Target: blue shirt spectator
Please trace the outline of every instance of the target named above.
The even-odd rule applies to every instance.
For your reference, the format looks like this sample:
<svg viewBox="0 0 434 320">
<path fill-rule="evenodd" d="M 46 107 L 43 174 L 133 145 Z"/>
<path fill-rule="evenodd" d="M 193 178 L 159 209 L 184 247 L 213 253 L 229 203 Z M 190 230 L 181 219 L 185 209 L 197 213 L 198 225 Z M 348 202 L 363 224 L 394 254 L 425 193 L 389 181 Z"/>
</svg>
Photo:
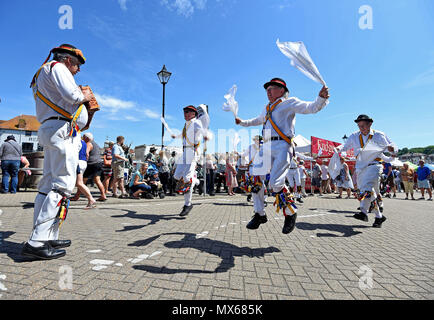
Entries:
<svg viewBox="0 0 434 320">
<path fill-rule="evenodd" d="M 431 173 L 431 171 L 428 167 L 424 165 L 423 167 L 419 166 L 417 169 L 417 172 L 418 180 L 422 181 L 427 179 Z"/>
<path fill-rule="evenodd" d="M 391 164 L 386 162 L 385 164 L 384 162 L 384 168 L 383 173 L 387 175 L 385 176 L 389 176 L 391 172 L 392 172 L 390 168 L 393 166 Z"/>
</svg>

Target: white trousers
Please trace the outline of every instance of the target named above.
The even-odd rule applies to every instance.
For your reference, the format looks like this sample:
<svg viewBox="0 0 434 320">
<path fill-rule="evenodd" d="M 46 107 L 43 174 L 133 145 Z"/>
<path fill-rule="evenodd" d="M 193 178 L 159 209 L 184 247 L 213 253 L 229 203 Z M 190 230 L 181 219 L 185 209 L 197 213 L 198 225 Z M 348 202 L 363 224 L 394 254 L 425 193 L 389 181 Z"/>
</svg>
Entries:
<svg viewBox="0 0 434 320">
<path fill-rule="evenodd" d="M 29 244 L 36 245 L 42 241 L 53 240 L 57 240 L 59 233 L 59 222 L 56 218 L 59 208 L 57 205 L 62 198 L 61 192 L 69 197 L 71 195 L 76 183 L 76 174 L 78 163 L 78 154 L 81 146 L 80 139 L 80 135 L 73 137 L 69 137 L 68 134 L 70 127 L 69 123 L 61 120 L 50 120 L 42 124 L 38 132 L 39 143 L 44 147 L 44 160 L 43 177 L 38 186 L 39 192 L 35 199 L 34 210 L 34 228 L 29 240 Z"/>
<path fill-rule="evenodd" d="M 273 192 L 278 192 L 282 190 L 285 185 L 285 179 L 289 169 L 289 165 L 291 161 L 291 149 L 287 142 L 280 140 L 268 142 L 268 149 L 265 143 L 263 147 L 265 150 L 263 157 L 269 157 L 268 159 L 264 159 L 263 162 L 269 165 L 270 175 L 269 186 L 272 188 Z M 265 192 L 265 188 L 264 184 L 258 194 L 252 193 L 253 203 L 254 201 L 254 211 L 263 217 L 265 215 L 264 198 Z M 265 180 L 265 175 L 260 175 L 263 184 Z M 253 174 L 255 173 L 255 169 L 252 170 Z M 254 158 L 258 157 L 258 155 Z"/>
<path fill-rule="evenodd" d="M 379 178 L 382 171 L 382 164 L 377 164 L 375 165 L 371 165 L 357 171 L 357 185 L 361 193 L 367 191 L 371 192 L 371 197 L 363 199 L 360 204 L 361 211 L 367 215 L 371 202 L 375 201 L 377 197 L 378 185 Z M 371 212 L 375 212 L 376 218 L 380 218 L 383 216 L 379 210 L 377 204 Z"/>
<path fill-rule="evenodd" d="M 197 179 L 196 170 L 196 158 L 195 154 L 193 150 L 189 148 L 184 150 L 183 154 L 177 161 L 174 176 L 175 180 L 179 180 L 182 178 L 185 183 L 189 182 L 191 178 L 192 183 L 189 191 L 184 194 L 184 200 L 186 206 L 190 206 L 192 198 L 193 190 L 196 185 L 199 185 L 200 181 Z"/>
<path fill-rule="evenodd" d="M 288 174 L 287 172 L 286 178 L 288 181 L 290 187 L 294 189 L 294 193 L 297 198 L 299 198 L 301 197 L 301 193 L 298 192 L 297 187 L 301 187 L 301 182 L 300 173 L 298 169 L 299 168 L 295 169 L 288 169 Z"/>
</svg>

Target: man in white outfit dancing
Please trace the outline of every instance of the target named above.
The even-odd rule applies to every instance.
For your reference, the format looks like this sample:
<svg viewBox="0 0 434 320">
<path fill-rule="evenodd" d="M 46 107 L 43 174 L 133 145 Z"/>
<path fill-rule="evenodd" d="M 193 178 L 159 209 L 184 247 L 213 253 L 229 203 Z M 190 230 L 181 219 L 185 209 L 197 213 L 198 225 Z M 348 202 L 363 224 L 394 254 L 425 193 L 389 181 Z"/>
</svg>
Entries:
<svg viewBox="0 0 434 320">
<path fill-rule="evenodd" d="M 184 193 L 184 198 L 185 202 L 182 210 L 179 216 L 184 216 L 188 215 L 192 208 L 192 195 L 194 187 L 200 183 L 196 175 L 196 164 L 200 154 L 199 149 L 200 142 L 204 137 L 204 140 L 208 140 L 201 121 L 197 119 L 198 113 L 197 109 L 194 106 L 190 105 L 183 109 L 186 122 L 183 129 L 182 134 L 178 136 L 172 135 L 172 138 L 182 138 L 183 142 L 183 154 L 177 159 L 175 172 L 174 175 L 174 179 L 178 181 L 176 190 Z"/>
<path fill-rule="evenodd" d="M 381 148 L 393 153 L 397 152 L 396 148 L 388 137 L 381 131 L 371 129 L 373 119 L 366 115 L 359 115 L 355 121 L 359 127 L 359 131 L 355 132 L 349 136 L 345 144 L 337 147 L 338 151 L 346 151 L 354 148 L 354 154 L 357 158 L 356 163 L 357 184 L 359 191 L 360 208 L 361 212 L 354 215 L 355 218 L 364 221 L 368 222 L 368 211 L 373 203 L 372 213 L 374 211 L 376 218 L 372 227 L 381 228 L 382 224 L 387 219 L 380 210 L 377 202 L 378 182 L 383 168 L 382 163 L 382 151 L 378 151 L 378 157 L 371 160 L 362 159 L 360 156 L 367 152 L 365 148 L 368 143 L 372 143 Z"/>
<path fill-rule="evenodd" d="M 285 217 L 285 222 L 282 231 L 284 234 L 288 234 L 294 229 L 296 220 L 296 208 L 293 204 L 285 187 L 285 179 L 291 159 L 294 154 L 293 138 L 295 131 L 295 113 L 306 114 L 317 113 L 327 105 L 329 96 L 327 87 L 322 88 L 316 100 L 312 102 L 306 102 L 294 97 L 289 97 L 289 91 L 284 80 L 278 78 L 274 78 L 264 85 L 269 102 L 265 107 L 263 111 L 258 117 L 248 120 L 235 119 L 236 124 L 247 127 L 254 126 L 263 125 L 263 133 L 264 143 L 262 148 L 264 151 L 264 157 L 270 157 L 263 162 L 269 162 L 270 178 L 269 184 L 276 198 L 275 204 L 279 210 L 282 209 Z M 254 214 L 253 219 L 245 226 L 249 229 L 256 229 L 263 223 L 267 223 L 267 218 L 265 212 L 263 199 L 254 202 Z M 263 191 L 253 196 L 263 197 Z M 262 174 L 262 182 L 266 173 L 266 169 Z"/>
</svg>

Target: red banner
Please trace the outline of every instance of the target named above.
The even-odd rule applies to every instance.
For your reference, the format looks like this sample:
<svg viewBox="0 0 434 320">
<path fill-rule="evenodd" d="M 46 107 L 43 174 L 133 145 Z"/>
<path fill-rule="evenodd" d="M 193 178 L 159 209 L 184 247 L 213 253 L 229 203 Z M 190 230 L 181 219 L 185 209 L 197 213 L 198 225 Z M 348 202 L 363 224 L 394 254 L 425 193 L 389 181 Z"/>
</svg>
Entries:
<svg viewBox="0 0 434 320">
<path fill-rule="evenodd" d="M 325 158 L 330 158 L 332 157 L 334 152 L 334 148 L 340 145 L 340 143 L 335 142 L 311 136 L 311 150 L 312 156 L 315 156 Z"/>
<path fill-rule="evenodd" d="M 311 150 L 312 156 L 317 157 L 326 158 L 330 158 L 333 156 L 334 148 L 342 144 L 332 141 L 315 137 L 311 136 Z M 347 156 L 347 157 L 351 158 L 354 157 L 354 149 L 351 149 L 346 152 Z"/>
</svg>

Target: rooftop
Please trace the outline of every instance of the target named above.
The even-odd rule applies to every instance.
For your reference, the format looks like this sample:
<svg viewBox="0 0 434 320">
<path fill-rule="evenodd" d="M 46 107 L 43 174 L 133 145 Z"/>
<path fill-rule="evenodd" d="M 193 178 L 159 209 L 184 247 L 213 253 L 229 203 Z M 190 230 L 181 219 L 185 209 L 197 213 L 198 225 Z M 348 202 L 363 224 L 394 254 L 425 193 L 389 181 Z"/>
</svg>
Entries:
<svg viewBox="0 0 434 320">
<path fill-rule="evenodd" d="M 21 115 L 8 120 L 0 120 L 0 129 L 18 130 L 27 131 L 38 131 L 40 124 L 35 116 L 29 115 Z"/>
</svg>

